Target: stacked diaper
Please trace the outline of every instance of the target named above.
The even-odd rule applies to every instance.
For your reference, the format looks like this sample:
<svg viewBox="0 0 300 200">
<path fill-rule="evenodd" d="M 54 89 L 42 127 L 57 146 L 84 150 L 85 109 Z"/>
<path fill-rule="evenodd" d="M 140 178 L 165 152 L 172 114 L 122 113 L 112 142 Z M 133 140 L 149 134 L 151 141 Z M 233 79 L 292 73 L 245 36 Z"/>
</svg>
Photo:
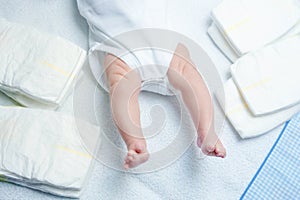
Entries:
<svg viewBox="0 0 300 200">
<path fill-rule="evenodd" d="M 294 28 L 300 21 L 300 4 L 299 0 L 254 0 L 250 1 L 240 0 L 225 0 L 215 8 L 212 12 L 213 23 L 208 32 L 211 37 L 224 53 L 234 62 L 239 57 L 250 51 L 260 48 L 267 44 L 269 44 L 282 37 Z"/>
<path fill-rule="evenodd" d="M 213 10 L 212 15 L 214 21 L 208 32 L 211 37 L 219 48 L 225 53 L 230 60 L 235 61 L 231 66 L 231 70 L 232 78 L 224 84 L 224 90 L 217 91 L 217 97 L 226 115 L 240 135 L 244 138 L 256 136 L 265 133 L 291 118 L 294 114 L 300 110 L 300 86 L 299 82 L 300 68 L 300 1 L 296 0 L 258 0 L 251 1 L 233 0 L 224 0 L 218 7 Z"/>
<path fill-rule="evenodd" d="M 31 188 L 62 196 L 71 197 L 78 197 L 82 192 L 92 164 L 91 147 L 89 145 L 89 153 L 83 144 L 78 130 L 84 129 L 85 131 L 89 130 L 91 134 L 98 131 L 97 127 L 82 121 L 79 122 L 73 117 L 56 112 L 36 109 L 29 109 L 18 107 L 0 107 L 0 125 L 1 129 L 0 136 L 0 180 L 11 182 Z M 81 129 L 77 128 L 81 125 Z"/>
<path fill-rule="evenodd" d="M 15 106 L 0 106 L 0 181 L 10 182 L 57 195 L 69 197 L 79 197 L 82 192 L 92 164 L 92 157 L 90 153 L 96 152 L 97 138 L 94 133 L 99 133 L 98 128 L 86 122 L 61 113 L 47 110 L 58 108 L 71 93 L 74 85 L 80 76 L 81 69 L 86 59 L 86 51 L 66 40 L 40 32 L 33 28 L 10 22 L 0 17 L 0 91 L 27 108 Z M 96 142 L 89 146 L 89 152 L 82 143 L 82 135 L 78 134 L 83 130 Z M 44 108 L 45 110 L 35 109 Z"/>
<path fill-rule="evenodd" d="M 18 24 L 9 22 L 7 20 L 0 18 L 0 90 L 4 93 L 24 106 L 55 109 L 62 104 L 67 95 L 70 94 L 71 89 L 86 59 L 86 52 L 79 47 L 61 38 L 42 33 L 33 28 Z"/>
</svg>

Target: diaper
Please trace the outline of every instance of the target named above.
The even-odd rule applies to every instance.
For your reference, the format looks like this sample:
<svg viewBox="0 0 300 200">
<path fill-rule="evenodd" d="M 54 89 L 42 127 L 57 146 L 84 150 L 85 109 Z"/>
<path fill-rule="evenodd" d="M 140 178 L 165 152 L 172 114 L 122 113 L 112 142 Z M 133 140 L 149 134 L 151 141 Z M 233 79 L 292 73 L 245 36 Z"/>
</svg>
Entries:
<svg viewBox="0 0 300 200">
<path fill-rule="evenodd" d="M 72 85 L 76 79 L 82 66 L 86 59 L 86 52 L 82 49 L 68 41 L 61 38 L 42 33 L 33 28 L 18 24 L 9 22 L 4 19 L 0 18 L 0 63 L 2 67 L 0 69 L 0 90 L 24 106 L 43 107 L 54 109 L 61 105 L 66 96 L 70 91 Z M 37 102 L 36 104 L 29 102 Z"/>
<path fill-rule="evenodd" d="M 108 53 L 112 54 L 124 61 L 132 70 L 136 70 L 140 75 L 142 81 L 141 90 L 146 91 L 157 93 L 164 95 L 173 95 L 172 87 L 169 82 L 167 77 L 167 73 L 170 62 L 173 55 L 171 52 L 155 49 L 149 49 L 148 47 L 145 49 L 140 49 L 128 51 L 127 49 L 109 46 L 105 44 L 101 44 L 97 43 L 90 49 L 89 58 L 89 63 L 93 73 L 97 80 L 100 85 L 108 92 L 109 90 L 108 82 L 106 76 L 104 62 L 104 56 Z"/>
<path fill-rule="evenodd" d="M 6 107 L 0 106 L 0 124 L 1 128 L 0 137 L 0 174 L 1 180 L 11 182 L 42 191 L 58 195 L 70 197 L 79 197 L 83 190 L 92 164 L 92 157 L 89 150 L 82 144 L 82 138 L 79 133 L 78 122 L 74 117 L 57 112 L 17 107 Z M 81 129 L 99 131 L 98 128 L 86 122 L 80 122 Z M 95 142 L 98 139 L 94 138 Z"/>
<path fill-rule="evenodd" d="M 231 67 L 231 72 L 233 79 L 240 91 L 251 112 L 256 116 L 265 114 L 274 113 L 292 106 L 300 102 L 300 86 L 299 81 L 300 67 L 300 59 L 299 55 L 300 49 L 300 35 L 296 34 L 259 50 L 248 53 L 234 63 Z"/>
<path fill-rule="evenodd" d="M 221 32 L 225 39 L 226 39 L 238 56 L 240 56 L 252 50 L 255 50 L 280 38 L 295 26 L 300 21 L 300 2 L 297 0 L 254 0 L 250 1 L 236 0 L 225 0 L 212 10 L 212 17 L 215 24 Z"/>
<path fill-rule="evenodd" d="M 235 62 L 239 57 L 235 51 L 232 48 L 228 42 L 228 41 L 225 40 L 222 34 L 214 23 L 212 23 L 210 27 L 209 27 L 207 32 L 216 45 L 217 45 L 222 52 L 231 62 Z"/>
<path fill-rule="evenodd" d="M 232 79 L 229 79 L 224 85 L 224 89 L 220 89 L 220 90 L 216 92 L 216 96 L 221 105 L 223 110 L 227 117 L 230 122 L 242 138 L 249 138 L 253 137 L 258 136 L 267 132 L 278 126 L 291 118 L 295 114 L 300 111 L 300 104 L 294 106 L 284 110 L 272 114 L 260 116 L 254 116 L 249 109 L 246 103 L 241 95 L 238 90 Z M 222 97 L 224 96 L 223 91 L 225 94 L 225 98 Z"/>
<path fill-rule="evenodd" d="M 237 60 L 240 56 L 236 54 L 232 47 L 229 43 L 224 37 L 221 32 L 215 24 L 216 23 L 212 23 L 208 29 L 207 34 L 208 32 L 208 34 L 215 44 L 229 60 L 233 63 Z M 291 30 L 279 39 L 277 40 L 280 40 L 293 36 L 298 33 L 300 33 L 300 20 Z"/>
</svg>

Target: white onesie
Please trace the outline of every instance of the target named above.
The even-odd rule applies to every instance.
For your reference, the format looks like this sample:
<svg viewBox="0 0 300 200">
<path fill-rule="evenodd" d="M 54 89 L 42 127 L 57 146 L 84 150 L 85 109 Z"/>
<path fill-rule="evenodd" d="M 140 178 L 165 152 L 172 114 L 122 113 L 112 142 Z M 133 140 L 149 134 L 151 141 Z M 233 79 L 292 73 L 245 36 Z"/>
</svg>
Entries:
<svg viewBox="0 0 300 200">
<path fill-rule="evenodd" d="M 172 56 L 177 44 L 185 40 L 183 35 L 177 34 L 174 31 L 178 32 L 182 30 L 187 30 L 191 31 L 190 27 L 196 27 L 191 20 L 184 20 L 178 15 L 178 11 L 182 10 L 183 1 L 157 0 L 143 0 L 145 1 L 135 0 L 128 1 L 122 0 L 77 0 L 79 10 L 82 16 L 85 17 L 89 25 L 89 41 L 90 45 L 89 58 L 90 65 L 93 73 L 100 85 L 108 92 L 107 82 L 105 75 L 105 68 L 103 62 L 105 54 L 110 53 L 120 58 L 130 67 L 138 71 L 142 80 L 142 86 L 141 90 L 151 91 L 165 95 L 172 95 L 172 91 L 166 75 Z M 195 6 L 196 2 L 194 0 L 188 4 L 191 8 Z M 185 6 L 186 10 L 193 10 Z M 190 21 L 189 25 L 186 24 Z"/>
</svg>

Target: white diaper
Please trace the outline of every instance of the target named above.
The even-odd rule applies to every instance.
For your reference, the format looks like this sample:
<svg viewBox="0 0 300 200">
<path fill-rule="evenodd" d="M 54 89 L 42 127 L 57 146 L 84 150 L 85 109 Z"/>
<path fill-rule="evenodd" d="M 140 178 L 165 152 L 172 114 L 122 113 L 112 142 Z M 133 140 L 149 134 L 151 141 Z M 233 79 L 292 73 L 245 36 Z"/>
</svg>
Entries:
<svg viewBox="0 0 300 200">
<path fill-rule="evenodd" d="M 272 114 L 260 116 L 254 116 L 249 109 L 246 103 L 243 99 L 232 79 L 229 79 L 224 85 L 224 90 L 220 89 L 216 94 L 217 98 L 221 105 L 224 112 L 231 123 L 242 138 L 249 138 L 257 136 L 267 132 L 288 120 L 295 114 L 300 111 L 300 104 L 278 112 Z M 225 99 L 223 93 L 225 93 Z"/>
<path fill-rule="evenodd" d="M 104 62 L 103 64 L 105 54 L 109 53 L 114 55 L 121 59 L 131 68 L 138 71 L 142 80 L 141 91 L 148 91 L 158 93 L 164 95 L 172 95 L 173 93 L 167 77 L 167 72 L 172 55 L 172 53 L 158 50 L 150 49 L 138 50 L 134 52 L 129 52 L 126 50 L 124 50 L 124 54 L 120 49 L 105 45 L 101 44 L 96 44 L 90 49 L 89 60 L 90 66 L 94 75 L 98 80 L 99 84 L 107 91 L 109 91 L 108 82 L 106 78 L 105 69 Z M 159 56 L 163 58 L 159 60 Z"/>
<path fill-rule="evenodd" d="M 79 134 L 78 121 L 74 117 L 62 114 L 57 112 L 17 107 L 0 107 L 0 125 L 1 129 L 0 136 L 0 174 L 1 180 L 11 182 L 54 194 L 69 197 L 79 197 L 86 183 L 85 182 L 92 163 L 92 156 L 83 145 L 82 140 Z M 80 125 L 82 129 L 99 131 L 99 129 L 88 123 L 80 121 Z"/>
<path fill-rule="evenodd" d="M 79 47 L 61 38 L 42 33 L 33 28 L 18 24 L 9 22 L 4 19 L 0 18 L 0 63 L 2 67 L 0 69 L 0 89 L 9 96 L 25 106 L 34 106 L 34 103 L 26 103 L 32 101 L 37 103 L 37 107 L 46 107 L 54 109 L 60 105 L 70 91 L 72 85 L 76 79 L 82 66 L 86 59 L 86 52 Z"/>
<path fill-rule="evenodd" d="M 253 0 L 249 1 L 243 0 L 225 0 L 212 10 L 212 17 L 214 22 L 224 37 L 229 43 L 234 51 L 240 56 L 250 51 L 261 47 L 281 37 L 282 36 L 295 26 L 300 19 L 300 4 L 299 0 Z"/>
<path fill-rule="evenodd" d="M 299 81 L 300 67 L 300 58 L 299 54 L 300 50 L 300 35 L 296 34 L 285 39 L 256 51 L 254 51 L 245 55 L 236 61 L 231 67 L 231 74 L 244 99 L 252 113 L 256 116 L 275 112 L 292 106 L 300 102 L 300 86 Z"/>
<path fill-rule="evenodd" d="M 232 48 L 228 42 L 229 41 L 226 41 L 222 34 L 214 23 L 212 23 L 210 27 L 209 27 L 207 32 L 211 38 L 214 42 L 225 55 L 226 56 L 230 59 L 231 62 L 235 62 L 239 57 L 235 51 Z"/>
<path fill-rule="evenodd" d="M 217 46 L 232 63 L 233 63 L 241 56 L 238 56 L 229 43 L 224 37 L 221 32 L 214 23 L 212 23 L 207 32 L 211 38 Z M 300 33 L 300 20 L 291 30 L 282 37 L 279 40 L 287 38 L 291 36 L 293 36 L 298 33 Z"/>
</svg>

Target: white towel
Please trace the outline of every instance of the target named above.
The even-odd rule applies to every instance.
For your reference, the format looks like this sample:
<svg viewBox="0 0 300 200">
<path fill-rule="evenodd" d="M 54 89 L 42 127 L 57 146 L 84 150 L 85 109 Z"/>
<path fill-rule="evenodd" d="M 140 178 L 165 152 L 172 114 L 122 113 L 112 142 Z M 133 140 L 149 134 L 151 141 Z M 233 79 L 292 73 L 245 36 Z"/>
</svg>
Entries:
<svg viewBox="0 0 300 200">
<path fill-rule="evenodd" d="M 225 0 L 212 10 L 212 17 L 214 22 L 229 43 L 239 56 L 240 56 L 250 51 L 261 47 L 281 37 L 282 36 L 295 26 L 300 19 L 300 2 L 297 0 L 254 0 L 250 1 L 242 0 Z"/>
<path fill-rule="evenodd" d="M 71 116 L 56 112 L 16 107 L 6 107 L 0 106 L 0 124 L 1 128 L 0 137 L 0 170 L 1 180 L 11 182 L 58 195 L 72 197 L 79 197 L 84 187 L 86 179 L 92 163 L 91 151 L 97 144 L 86 149 L 82 142 L 82 135 L 78 132 L 83 129 L 91 134 L 95 134 L 99 129 L 95 126 L 83 121 L 79 121 Z M 93 141 L 97 141 L 96 137 Z"/>
<path fill-rule="evenodd" d="M 300 104 L 276 113 L 267 115 L 259 116 L 254 116 L 248 108 L 247 105 L 243 99 L 232 79 L 230 79 L 224 84 L 224 88 L 220 89 L 216 94 L 218 100 L 227 117 L 236 130 L 242 138 L 249 138 L 257 136 L 263 134 L 267 132 L 288 120 L 295 114 L 300 110 Z"/>
<path fill-rule="evenodd" d="M 78 75 L 86 58 L 86 51 L 66 40 L 61 38 L 42 33 L 33 28 L 28 27 L 18 24 L 9 22 L 1 17 L 0 19 L 0 89 L 20 103 L 26 106 L 32 105 L 26 103 L 28 99 L 49 106 L 47 107 L 56 108 L 61 104 L 70 90 L 72 84 Z"/>
<path fill-rule="evenodd" d="M 300 50 L 300 35 L 296 34 L 278 42 L 247 54 L 235 62 L 231 67 L 231 74 L 244 99 L 252 113 L 256 116 L 275 112 L 292 106 L 300 102 L 300 86 L 299 81 L 300 67 L 300 58 L 299 54 Z"/>
</svg>

